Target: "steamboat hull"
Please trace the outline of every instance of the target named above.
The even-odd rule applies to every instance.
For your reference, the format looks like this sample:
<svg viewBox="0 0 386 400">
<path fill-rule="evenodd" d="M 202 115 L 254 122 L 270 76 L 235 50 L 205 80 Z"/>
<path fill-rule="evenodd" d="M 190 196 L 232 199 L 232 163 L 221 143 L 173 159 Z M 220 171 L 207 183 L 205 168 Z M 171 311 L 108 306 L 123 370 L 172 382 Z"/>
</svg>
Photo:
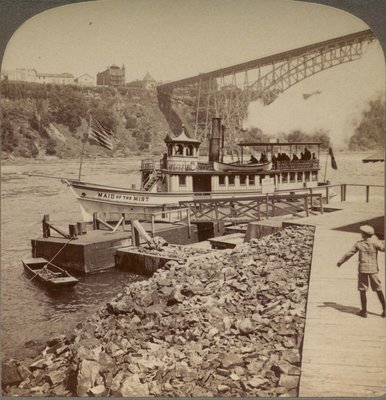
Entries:
<svg viewBox="0 0 386 400">
<path fill-rule="evenodd" d="M 75 181 L 66 181 L 76 196 L 79 203 L 84 221 L 92 221 L 93 217 L 93 213 L 104 214 L 106 220 L 118 220 L 117 216 L 124 213 L 132 218 L 143 220 L 150 220 L 153 214 L 171 208 L 179 208 L 179 202 L 207 199 L 238 198 L 253 196 L 265 196 L 261 190 L 252 190 L 228 191 L 204 193 L 188 192 L 184 193 L 178 192 L 173 193 L 140 191 Z M 325 190 L 321 187 L 313 187 L 313 193 L 318 193 L 325 194 Z M 274 194 L 290 194 L 292 190 L 285 190 L 275 191 Z M 297 194 L 310 192 L 306 187 L 304 190 L 296 190 Z"/>
</svg>

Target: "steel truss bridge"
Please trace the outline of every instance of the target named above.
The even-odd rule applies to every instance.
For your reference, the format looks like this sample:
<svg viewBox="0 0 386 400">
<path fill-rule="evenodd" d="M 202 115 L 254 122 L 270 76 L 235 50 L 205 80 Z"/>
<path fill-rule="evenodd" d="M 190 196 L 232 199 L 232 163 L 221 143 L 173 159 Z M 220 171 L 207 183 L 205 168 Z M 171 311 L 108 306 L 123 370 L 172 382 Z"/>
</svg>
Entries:
<svg viewBox="0 0 386 400">
<path fill-rule="evenodd" d="M 184 123 L 191 136 L 205 140 L 210 131 L 211 118 L 218 115 L 223 119 L 223 123 L 227 130 L 228 143 L 232 144 L 239 139 L 242 123 L 246 120 L 249 103 L 260 99 L 264 105 L 270 104 L 283 92 L 299 82 L 318 73 L 338 65 L 360 59 L 367 46 L 377 38 L 371 30 L 362 31 L 253 60 L 158 86 L 157 91 L 159 106 L 166 118 L 173 133 L 179 134 Z"/>
</svg>

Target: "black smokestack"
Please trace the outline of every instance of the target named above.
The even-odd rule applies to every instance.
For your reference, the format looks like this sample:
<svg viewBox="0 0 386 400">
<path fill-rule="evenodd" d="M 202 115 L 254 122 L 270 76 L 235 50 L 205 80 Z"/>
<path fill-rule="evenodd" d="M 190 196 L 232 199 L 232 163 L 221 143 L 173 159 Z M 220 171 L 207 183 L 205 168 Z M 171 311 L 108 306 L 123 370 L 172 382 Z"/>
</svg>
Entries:
<svg viewBox="0 0 386 400">
<path fill-rule="evenodd" d="M 225 129 L 226 129 L 224 125 L 221 125 L 221 162 L 223 162 L 224 155 L 225 141 Z"/>
<path fill-rule="evenodd" d="M 221 139 L 222 135 L 221 118 L 217 117 L 216 117 L 212 119 L 212 129 L 210 141 L 209 146 L 209 161 L 220 161 Z"/>
</svg>

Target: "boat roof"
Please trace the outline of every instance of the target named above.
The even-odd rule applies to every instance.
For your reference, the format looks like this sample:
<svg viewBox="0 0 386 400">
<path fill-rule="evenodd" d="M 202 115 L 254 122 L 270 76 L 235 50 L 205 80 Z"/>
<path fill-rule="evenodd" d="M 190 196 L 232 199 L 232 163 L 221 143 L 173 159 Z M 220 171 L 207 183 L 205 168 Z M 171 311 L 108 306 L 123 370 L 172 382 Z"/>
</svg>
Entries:
<svg viewBox="0 0 386 400">
<path fill-rule="evenodd" d="M 301 145 L 320 145 L 323 143 L 321 142 L 241 142 L 237 144 L 242 147 L 245 146 L 282 146 Z"/>
<path fill-rule="evenodd" d="M 164 140 L 166 143 L 175 142 L 193 143 L 197 143 L 198 144 L 202 142 L 196 139 L 193 139 L 187 136 L 185 132 L 181 132 L 177 137 L 174 137 L 168 134 Z"/>
<path fill-rule="evenodd" d="M 48 263 L 48 259 L 47 261 L 45 258 L 23 258 L 22 261 L 26 264 L 30 265 L 44 263 Z"/>
</svg>

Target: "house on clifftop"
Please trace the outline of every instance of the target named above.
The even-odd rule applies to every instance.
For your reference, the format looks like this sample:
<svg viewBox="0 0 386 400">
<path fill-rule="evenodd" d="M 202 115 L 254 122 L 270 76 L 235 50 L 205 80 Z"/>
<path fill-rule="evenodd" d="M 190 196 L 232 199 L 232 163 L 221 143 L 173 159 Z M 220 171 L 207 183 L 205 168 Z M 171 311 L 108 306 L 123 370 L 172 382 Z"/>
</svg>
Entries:
<svg viewBox="0 0 386 400">
<path fill-rule="evenodd" d="M 95 78 L 88 74 L 83 74 L 75 79 L 75 84 L 76 82 L 79 86 L 88 87 L 96 86 L 96 82 Z"/>
<path fill-rule="evenodd" d="M 104 71 L 99 73 L 97 73 L 97 82 L 96 82 L 98 86 L 106 86 L 121 87 L 125 85 L 125 67 L 123 64 L 121 68 L 115 65 L 112 65 L 109 67 Z"/>
</svg>

